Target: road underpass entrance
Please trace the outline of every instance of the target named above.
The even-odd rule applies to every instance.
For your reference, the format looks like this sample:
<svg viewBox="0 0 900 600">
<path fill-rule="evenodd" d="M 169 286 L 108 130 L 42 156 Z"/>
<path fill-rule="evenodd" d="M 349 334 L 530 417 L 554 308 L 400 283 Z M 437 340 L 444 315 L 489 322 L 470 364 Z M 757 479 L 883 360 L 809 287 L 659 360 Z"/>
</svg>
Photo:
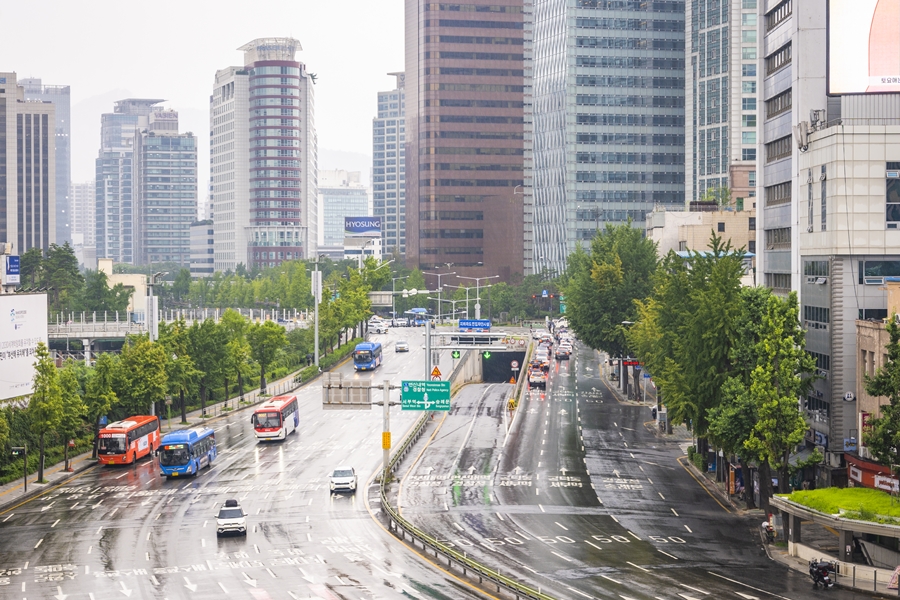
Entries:
<svg viewBox="0 0 900 600">
<path fill-rule="evenodd" d="M 524 361 L 525 357 L 525 351 L 503 351 L 481 350 L 482 374 L 482 379 L 484 383 L 509 383 L 513 377 L 517 382 L 520 378 L 521 374 L 526 372 Z"/>
</svg>

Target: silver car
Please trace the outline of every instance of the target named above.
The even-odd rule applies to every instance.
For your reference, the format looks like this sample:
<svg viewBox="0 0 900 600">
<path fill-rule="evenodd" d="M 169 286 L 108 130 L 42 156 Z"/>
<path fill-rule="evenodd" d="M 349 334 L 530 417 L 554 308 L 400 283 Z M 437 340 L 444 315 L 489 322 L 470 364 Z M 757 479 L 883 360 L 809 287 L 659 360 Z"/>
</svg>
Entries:
<svg viewBox="0 0 900 600">
<path fill-rule="evenodd" d="M 395 352 L 410 352 L 410 347 L 408 342 L 404 340 L 400 340 L 395 343 Z"/>
<path fill-rule="evenodd" d="M 354 467 L 344 466 L 334 469 L 330 476 L 330 488 L 332 492 L 340 492 L 344 491 L 351 492 L 355 492 L 357 488 L 357 479 Z"/>
</svg>

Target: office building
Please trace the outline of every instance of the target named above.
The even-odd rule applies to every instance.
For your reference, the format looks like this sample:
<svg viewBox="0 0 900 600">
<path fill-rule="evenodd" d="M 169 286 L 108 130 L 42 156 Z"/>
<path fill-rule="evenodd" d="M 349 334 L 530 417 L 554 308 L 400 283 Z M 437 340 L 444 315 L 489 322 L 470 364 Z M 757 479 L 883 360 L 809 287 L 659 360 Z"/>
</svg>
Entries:
<svg viewBox="0 0 900 600">
<path fill-rule="evenodd" d="M 316 140 L 313 100 L 313 77 L 294 55 L 301 50 L 299 41 L 289 38 L 259 38 L 239 48 L 244 54 L 243 64 L 217 71 L 210 101 L 210 144 L 211 200 L 214 217 L 216 271 L 232 271 L 240 264 L 249 267 L 275 266 L 286 260 L 316 256 L 317 241 Z"/>
<path fill-rule="evenodd" d="M 56 214 L 55 105 L 47 101 L 27 101 L 24 87 L 17 84 L 17 75 L 12 72 L 0 72 L 0 241 L 13 243 L 13 251 L 21 255 L 34 246 L 45 250 L 57 241 Z"/>
<path fill-rule="evenodd" d="M 190 267 L 191 277 L 194 279 L 213 276 L 214 270 L 214 231 L 212 219 L 192 222 L 190 228 Z"/>
<path fill-rule="evenodd" d="M 754 208 L 756 189 L 757 124 L 758 73 L 757 68 L 757 2 L 762 0 L 701 0 L 685 3 L 685 21 L 688 28 L 686 56 L 685 115 L 685 187 L 688 202 L 710 201 L 742 210 Z"/>
<path fill-rule="evenodd" d="M 52 103 L 55 108 L 55 182 L 56 204 L 56 239 L 58 244 L 62 244 L 66 241 L 72 241 L 71 232 L 71 213 L 69 196 L 71 176 L 71 148 L 70 133 L 71 129 L 70 110 L 70 87 L 61 85 L 43 85 L 40 78 L 23 78 L 18 83 L 25 88 L 25 101 L 39 101 Z"/>
<path fill-rule="evenodd" d="M 179 133 L 178 112 L 154 107 L 148 118 L 148 128 L 136 131 L 133 147 L 134 247 L 135 264 L 143 265 L 162 262 L 171 262 L 187 267 L 190 263 L 191 253 L 190 226 L 197 218 L 197 140 L 192 133 Z"/>
<path fill-rule="evenodd" d="M 643 230 L 647 213 L 657 205 L 670 209 L 684 208 L 685 126 L 685 0 L 626 2 L 550 0 L 534 0 L 534 220 L 535 270 L 563 273 L 568 255 L 579 245 L 585 245 L 604 225 L 630 222 Z"/>
<path fill-rule="evenodd" d="M 506 281 L 531 269 L 526 246 L 526 215 L 530 192 L 531 87 L 531 0 L 473 0 L 466 4 L 445 4 L 422 0 L 405 0 L 406 192 L 406 258 L 408 266 L 426 270 L 451 267 L 462 276 L 496 276 Z"/>
<path fill-rule="evenodd" d="M 96 160 L 95 231 L 96 254 L 98 258 L 111 258 L 114 262 L 135 264 L 134 249 L 133 148 L 136 133 L 148 126 L 150 113 L 163 99 L 125 99 L 115 102 L 114 112 L 101 114 L 101 146 Z"/>
<path fill-rule="evenodd" d="M 386 252 L 404 255 L 406 251 L 405 151 L 405 73 L 389 73 L 396 78 L 395 89 L 378 93 L 377 117 L 373 121 L 373 165 L 372 169 L 373 215 L 382 219 L 382 242 Z"/>
<path fill-rule="evenodd" d="M 368 190 L 361 183 L 361 173 L 341 170 L 319 170 L 318 175 L 318 196 L 322 235 L 319 240 L 321 244 L 327 247 L 343 247 L 345 234 L 345 217 L 354 217 L 371 216 L 371 210 L 369 204 Z"/>
<path fill-rule="evenodd" d="M 96 186 L 94 180 L 88 182 L 74 183 L 70 184 L 68 196 L 69 200 L 69 213 L 71 228 L 72 245 L 79 263 L 87 269 L 96 270 L 95 233 L 95 198 Z"/>
</svg>

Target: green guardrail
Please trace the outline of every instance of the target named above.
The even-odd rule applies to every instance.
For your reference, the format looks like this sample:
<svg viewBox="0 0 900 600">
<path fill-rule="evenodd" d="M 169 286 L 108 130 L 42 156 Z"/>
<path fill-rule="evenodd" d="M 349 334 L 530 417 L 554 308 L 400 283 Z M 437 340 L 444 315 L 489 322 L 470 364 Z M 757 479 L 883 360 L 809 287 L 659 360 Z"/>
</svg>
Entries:
<svg viewBox="0 0 900 600">
<path fill-rule="evenodd" d="M 389 502 L 386 491 L 386 478 L 382 478 L 380 489 L 381 502 L 390 519 L 389 530 L 403 541 L 409 536 L 414 547 L 417 540 L 422 546 L 423 552 L 429 547 L 434 553 L 435 558 L 442 556 L 446 559 L 449 567 L 456 563 L 462 570 L 464 576 L 470 571 L 478 576 L 479 583 L 483 584 L 485 579 L 494 583 L 499 591 L 504 588 L 518 597 L 531 598 L 538 600 L 556 600 L 555 598 L 510 577 L 502 575 L 498 570 L 494 570 L 454 550 L 415 526 L 404 518 L 399 513 Z M 430 413 L 425 411 L 388 463 L 388 472 L 392 473 L 396 465 L 409 451 L 414 443 L 418 440 L 430 418 Z"/>
</svg>

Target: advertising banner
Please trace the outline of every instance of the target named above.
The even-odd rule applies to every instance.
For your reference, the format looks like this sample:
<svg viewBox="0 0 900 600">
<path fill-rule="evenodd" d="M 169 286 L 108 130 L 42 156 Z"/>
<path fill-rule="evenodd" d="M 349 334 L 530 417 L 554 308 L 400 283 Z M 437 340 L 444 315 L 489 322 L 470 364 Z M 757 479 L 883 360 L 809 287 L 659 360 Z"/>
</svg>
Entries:
<svg viewBox="0 0 900 600">
<path fill-rule="evenodd" d="M 35 352 L 39 342 L 48 343 L 47 294 L 0 294 L 0 400 L 31 394 L 34 375 Z"/>
<path fill-rule="evenodd" d="M 897 0 L 829 0 L 827 34 L 828 93 L 833 95 L 896 92 L 900 92 L 900 36 L 900 9 Z"/>
<path fill-rule="evenodd" d="M 4 259 L 3 285 L 20 285 L 20 256 L 5 256 Z"/>
<path fill-rule="evenodd" d="M 344 221 L 345 235 L 352 236 L 381 235 L 381 217 L 374 217 L 365 216 L 361 217 L 345 217 Z"/>
</svg>

